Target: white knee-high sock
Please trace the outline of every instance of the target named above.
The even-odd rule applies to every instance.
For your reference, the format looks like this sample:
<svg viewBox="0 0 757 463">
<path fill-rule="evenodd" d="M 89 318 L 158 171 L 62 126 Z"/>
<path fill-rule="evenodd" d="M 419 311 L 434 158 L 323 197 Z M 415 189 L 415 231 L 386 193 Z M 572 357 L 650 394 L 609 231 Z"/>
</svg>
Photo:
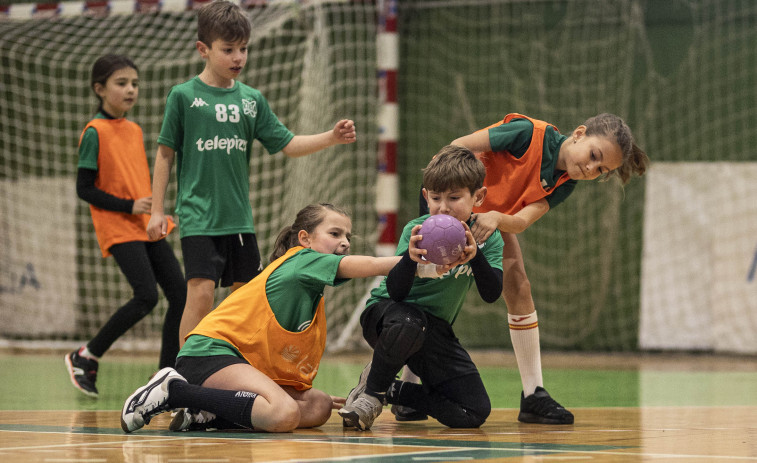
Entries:
<svg viewBox="0 0 757 463">
<path fill-rule="evenodd" d="M 510 333 L 514 351 L 520 374 L 523 387 L 524 398 L 532 394 L 537 386 L 543 386 L 539 339 L 538 321 L 536 311 L 526 315 L 518 315 L 508 314 L 508 320 Z"/>
</svg>

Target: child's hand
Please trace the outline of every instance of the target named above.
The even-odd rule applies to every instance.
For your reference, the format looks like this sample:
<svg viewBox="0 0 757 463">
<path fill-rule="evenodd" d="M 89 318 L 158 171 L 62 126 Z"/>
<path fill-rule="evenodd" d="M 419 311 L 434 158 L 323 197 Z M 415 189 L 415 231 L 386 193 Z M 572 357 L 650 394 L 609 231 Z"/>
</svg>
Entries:
<svg viewBox="0 0 757 463">
<path fill-rule="evenodd" d="M 442 269 L 446 269 L 445 272 L 450 269 L 457 266 L 462 265 L 468 262 L 475 257 L 478 247 L 470 229 L 466 223 L 462 222 L 464 227 L 466 231 L 466 244 L 460 257 L 457 261 L 445 266 L 438 266 L 438 271 L 441 271 Z"/>
<path fill-rule="evenodd" d="M 422 264 L 429 264 L 429 262 L 421 258 L 426 254 L 427 254 L 427 250 L 418 248 L 416 243 L 422 239 L 422 235 L 417 235 L 421 228 L 421 225 L 416 225 L 411 231 L 411 235 L 408 246 L 409 255 L 411 259 L 417 263 Z"/>
<path fill-rule="evenodd" d="M 149 239 L 153 241 L 157 240 L 163 237 L 167 234 L 168 224 L 167 217 L 163 214 L 152 214 L 148 223 L 147 230 L 147 234 Z"/>
<path fill-rule="evenodd" d="M 336 409 L 337 410 L 343 408 L 346 402 L 346 398 L 334 396 L 331 396 L 332 402 L 332 409 Z"/>
<path fill-rule="evenodd" d="M 152 197 L 145 197 L 141 198 L 135 200 L 133 204 L 131 213 L 135 215 L 138 214 L 145 214 L 151 212 Z"/>
<path fill-rule="evenodd" d="M 484 243 L 498 227 L 498 221 L 497 212 L 493 211 L 483 213 L 478 213 L 473 215 L 474 222 L 471 230 L 476 243 Z"/>
<path fill-rule="evenodd" d="M 336 140 L 337 144 L 345 144 L 352 143 L 356 141 L 356 131 L 354 123 L 352 120 L 344 119 L 338 122 L 335 126 L 333 130 L 333 135 Z"/>
</svg>

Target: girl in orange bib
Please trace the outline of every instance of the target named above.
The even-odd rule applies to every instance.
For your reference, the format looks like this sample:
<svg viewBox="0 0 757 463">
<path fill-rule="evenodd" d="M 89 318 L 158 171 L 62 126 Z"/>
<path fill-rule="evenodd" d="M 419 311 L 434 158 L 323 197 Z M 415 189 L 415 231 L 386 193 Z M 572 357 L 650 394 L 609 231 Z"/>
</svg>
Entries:
<svg viewBox="0 0 757 463">
<path fill-rule="evenodd" d="M 171 431 L 186 430 L 210 421 L 213 427 L 240 427 L 271 432 L 286 432 L 294 429 L 320 426 L 328 420 L 334 408 L 341 408 L 345 400 L 311 387 L 326 345 L 326 330 L 323 293 L 325 286 L 339 286 L 349 279 L 387 275 L 401 258 L 397 256 L 386 257 L 350 256 L 351 221 L 347 214 L 331 204 L 322 203 L 308 206 L 299 212 L 294 223 L 279 234 L 270 264 L 262 273 L 230 295 L 189 333 L 179 355 L 175 369 L 166 368 L 126 400 L 122 413 L 122 428 L 126 433 L 142 428 L 155 414 L 171 409 L 179 409 L 170 426 Z"/>
<path fill-rule="evenodd" d="M 132 108 L 138 98 L 138 69 L 128 57 L 121 55 L 105 55 L 96 60 L 92 70 L 91 85 L 100 102 L 96 117 L 87 124 L 80 137 L 77 183 L 77 195 L 89 203 L 94 228 L 103 257 L 113 256 L 134 291 L 134 297 L 115 312 L 107 322 L 85 346 L 65 356 L 65 362 L 73 385 L 87 395 L 95 397 L 99 394 L 95 385 L 99 359 L 117 339 L 144 317 L 155 307 L 158 301 L 157 284 L 161 287 L 168 301 L 163 331 L 159 368 L 173 365 L 179 349 L 179 326 L 186 298 L 186 286 L 180 266 L 171 247 L 164 239 L 149 240 L 146 231 L 151 204 L 150 174 L 143 142 L 143 132 L 139 125 L 125 118 L 126 112 Z"/>
</svg>

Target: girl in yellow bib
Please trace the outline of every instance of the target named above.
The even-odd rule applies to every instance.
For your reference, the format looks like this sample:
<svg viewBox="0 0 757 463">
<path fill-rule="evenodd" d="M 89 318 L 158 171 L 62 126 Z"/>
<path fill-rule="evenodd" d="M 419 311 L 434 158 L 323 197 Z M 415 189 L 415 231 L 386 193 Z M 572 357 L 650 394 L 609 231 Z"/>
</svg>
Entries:
<svg viewBox="0 0 757 463">
<path fill-rule="evenodd" d="M 338 286 L 350 279 L 386 275 L 401 258 L 397 257 L 350 256 L 351 220 L 345 212 L 330 204 L 323 203 L 305 207 L 297 215 L 295 222 L 279 234 L 269 266 L 257 277 L 230 295 L 189 333 L 178 357 L 175 369 L 165 368 L 125 401 L 121 421 L 123 430 L 128 433 L 139 429 L 155 415 L 170 409 L 179 409 L 170 426 L 170 430 L 185 430 L 194 424 L 212 420 L 214 427 L 236 426 L 270 432 L 286 432 L 294 429 L 320 426 L 328 420 L 333 409 L 342 407 L 344 400 L 311 387 L 325 348 L 326 336 L 323 290 L 325 286 Z"/>
</svg>

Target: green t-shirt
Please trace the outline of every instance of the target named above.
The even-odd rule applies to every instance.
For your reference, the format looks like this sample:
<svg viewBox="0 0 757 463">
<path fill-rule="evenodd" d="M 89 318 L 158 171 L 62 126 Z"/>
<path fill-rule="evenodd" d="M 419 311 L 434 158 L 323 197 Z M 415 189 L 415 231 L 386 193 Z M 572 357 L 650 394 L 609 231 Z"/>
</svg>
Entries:
<svg viewBox="0 0 757 463">
<path fill-rule="evenodd" d="M 269 277 L 266 283 L 266 296 L 278 323 L 285 329 L 291 332 L 300 332 L 310 326 L 323 293 L 325 286 L 339 286 L 350 280 L 337 278 L 338 266 L 344 255 L 326 254 L 308 249 L 303 249 L 282 263 Z M 182 347 L 179 356 L 242 355 L 232 345 L 224 341 L 200 335 L 191 335 Z"/>
<path fill-rule="evenodd" d="M 498 125 L 489 129 L 489 138 L 492 151 L 507 151 L 516 158 L 522 157 L 530 145 L 534 127 L 533 123 L 526 119 L 516 118 L 507 123 Z M 540 172 L 543 186 L 549 190 L 553 187 L 564 172 L 556 169 L 560 146 L 568 137 L 559 133 L 553 126 L 547 126 L 544 134 L 542 159 Z M 556 188 L 545 198 L 551 209 L 565 200 L 573 191 L 576 184 L 576 180 L 569 180 Z"/>
<path fill-rule="evenodd" d="M 405 299 L 406 302 L 422 307 L 426 312 L 453 324 L 461 309 L 467 293 L 470 287 L 475 281 L 472 270 L 469 264 L 465 264 L 452 269 L 440 278 L 420 278 L 416 276 L 409 294 Z M 501 270 L 502 266 L 503 240 L 497 229 L 483 244 L 479 245 L 478 252 L 482 252 L 491 266 Z M 422 224 L 429 215 L 424 215 L 409 222 L 404 228 L 398 244 L 396 255 L 402 255 L 408 248 L 412 228 L 416 225 Z M 386 278 L 378 287 L 371 291 L 371 296 L 366 303 L 366 307 L 390 297 L 386 288 Z"/>
<path fill-rule="evenodd" d="M 305 330 L 311 323 L 325 286 L 338 286 L 348 281 L 348 279 L 340 279 L 336 276 L 339 264 L 344 255 L 326 254 L 308 249 L 303 249 L 285 261 L 271 274 L 266 283 L 266 295 L 279 325 L 291 332 L 299 332 Z"/>
<path fill-rule="evenodd" d="M 169 147 L 176 152 L 177 178 L 178 185 L 176 205 L 181 237 L 198 235 L 215 236 L 242 233 L 255 233 L 249 196 L 249 165 L 253 138 L 259 140 L 270 154 L 274 154 L 284 148 L 294 136 L 278 119 L 269 106 L 267 101 L 258 90 L 238 82 L 228 89 L 209 86 L 196 77 L 189 81 L 173 87 L 169 93 L 158 143 Z"/>
</svg>

